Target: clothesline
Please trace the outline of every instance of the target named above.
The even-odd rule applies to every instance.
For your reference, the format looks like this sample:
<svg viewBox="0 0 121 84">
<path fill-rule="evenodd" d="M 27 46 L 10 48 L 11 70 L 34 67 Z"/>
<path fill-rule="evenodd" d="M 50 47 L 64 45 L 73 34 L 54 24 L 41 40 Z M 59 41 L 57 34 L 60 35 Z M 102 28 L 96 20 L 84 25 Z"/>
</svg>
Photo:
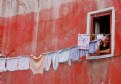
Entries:
<svg viewBox="0 0 121 84">
<path fill-rule="evenodd" d="M 29 60 L 28 57 L 23 59 L 23 57 L 20 59 L 16 58 L 12 59 L 8 59 L 4 58 L 6 59 L 1 59 L 1 63 L 3 63 L 3 65 L 5 65 L 7 62 L 7 66 L 2 66 L 1 67 L 0 72 L 6 71 L 10 71 L 23 70 L 27 70 L 31 69 L 29 65 Z M 90 59 L 85 59 L 87 60 L 81 60 L 73 61 L 73 63 L 77 63 L 86 61 L 90 61 Z M 117 57 L 121 57 L 121 55 L 112 55 L 114 56 L 103 58 L 104 59 L 105 59 Z M 43 71 L 40 73 L 43 73 L 44 69 L 44 68 L 43 66 Z M 38 64 L 37 69 L 39 66 Z M 46 63 L 44 62 L 43 62 L 44 64 Z M 28 61 L 26 61 L 27 59 Z M 20 57 L 21 57 L 21 56 L 20 55 Z M 92 59 L 91 58 L 91 60 L 92 60 Z M 95 60 L 95 59 L 94 58 L 94 60 Z M 96 60 L 97 60 L 97 59 L 96 58 Z M 8 61 L 5 61 L 6 60 Z M 18 66 L 17 67 L 17 65 L 18 65 Z M 41 68 L 41 67 L 40 66 L 40 68 Z M 34 75 L 34 72 L 33 73 Z M 36 74 L 36 73 L 35 72 L 35 74 Z"/>
</svg>

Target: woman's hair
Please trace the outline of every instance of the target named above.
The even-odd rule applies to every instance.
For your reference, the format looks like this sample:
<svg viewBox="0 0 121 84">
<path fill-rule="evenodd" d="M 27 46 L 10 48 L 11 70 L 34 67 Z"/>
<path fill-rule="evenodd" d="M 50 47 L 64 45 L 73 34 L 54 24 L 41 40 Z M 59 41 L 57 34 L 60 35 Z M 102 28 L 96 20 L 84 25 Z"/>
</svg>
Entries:
<svg viewBox="0 0 121 84">
<path fill-rule="evenodd" d="M 104 37 L 109 38 L 110 41 L 110 35 L 109 34 Z"/>
</svg>

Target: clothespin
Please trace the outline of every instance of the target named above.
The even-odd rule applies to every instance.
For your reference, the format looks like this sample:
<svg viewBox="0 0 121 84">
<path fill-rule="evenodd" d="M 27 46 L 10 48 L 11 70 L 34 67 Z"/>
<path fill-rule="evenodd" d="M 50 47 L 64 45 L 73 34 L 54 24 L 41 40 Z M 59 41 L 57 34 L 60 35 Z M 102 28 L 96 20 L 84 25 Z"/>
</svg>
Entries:
<svg viewBox="0 0 121 84">
<path fill-rule="evenodd" d="M 30 56 L 34 59 L 36 60 L 41 58 L 43 55 L 44 54 L 39 55 L 39 57 L 36 56 L 31 54 Z"/>
<path fill-rule="evenodd" d="M 31 56 L 30 54 L 31 58 L 36 59 L 36 55 L 35 57 L 32 53 Z"/>
</svg>

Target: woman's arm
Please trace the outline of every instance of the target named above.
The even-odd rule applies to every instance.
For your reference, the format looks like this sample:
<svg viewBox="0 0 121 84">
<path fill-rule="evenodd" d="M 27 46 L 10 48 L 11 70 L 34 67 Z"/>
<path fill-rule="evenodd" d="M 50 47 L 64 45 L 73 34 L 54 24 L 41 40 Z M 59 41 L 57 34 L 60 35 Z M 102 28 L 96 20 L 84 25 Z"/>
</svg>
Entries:
<svg viewBox="0 0 121 84">
<path fill-rule="evenodd" d="M 103 50 L 99 51 L 99 54 L 109 54 L 110 53 L 110 49 L 105 49 L 107 50 Z"/>
</svg>

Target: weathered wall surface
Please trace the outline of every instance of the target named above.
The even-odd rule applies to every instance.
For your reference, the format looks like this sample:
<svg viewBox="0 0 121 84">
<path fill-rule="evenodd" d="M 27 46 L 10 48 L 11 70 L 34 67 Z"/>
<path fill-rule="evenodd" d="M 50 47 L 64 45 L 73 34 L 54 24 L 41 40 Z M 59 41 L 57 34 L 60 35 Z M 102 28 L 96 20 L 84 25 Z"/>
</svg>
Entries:
<svg viewBox="0 0 121 84">
<path fill-rule="evenodd" d="M 121 55 L 121 44 L 120 46 L 121 38 L 121 5 L 121 1 L 119 0 L 112 1 L 110 0 L 95 0 L 97 1 L 91 0 L 40 0 L 36 1 L 24 0 L 1 0 L 0 3 L 0 36 L 1 36 L 0 40 L 1 45 L 0 49 L 2 53 L 8 57 L 23 55 L 29 55 L 32 53 L 38 55 L 44 52 L 52 51 L 64 48 L 70 47 L 76 45 L 77 41 L 77 34 L 80 33 L 86 33 L 86 27 L 87 13 L 91 11 L 92 11 L 109 7 L 115 7 L 116 17 L 115 38 L 115 56 L 120 55 Z M 88 61 L 84 61 L 71 64 L 73 65 L 69 67 L 66 63 L 60 65 L 58 70 L 57 71 L 53 71 L 52 67 L 49 72 L 46 72 L 42 75 L 33 75 L 31 71 L 26 71 L 6 72 L 0 73 L 0 84 L 55 84 L 119 84 L 121 83 L 120 79 L 121 75 L 121 68 L 120 64 L 121 58 L 120 56 L 116 57 L 104 59 Z"/>
</svg>

